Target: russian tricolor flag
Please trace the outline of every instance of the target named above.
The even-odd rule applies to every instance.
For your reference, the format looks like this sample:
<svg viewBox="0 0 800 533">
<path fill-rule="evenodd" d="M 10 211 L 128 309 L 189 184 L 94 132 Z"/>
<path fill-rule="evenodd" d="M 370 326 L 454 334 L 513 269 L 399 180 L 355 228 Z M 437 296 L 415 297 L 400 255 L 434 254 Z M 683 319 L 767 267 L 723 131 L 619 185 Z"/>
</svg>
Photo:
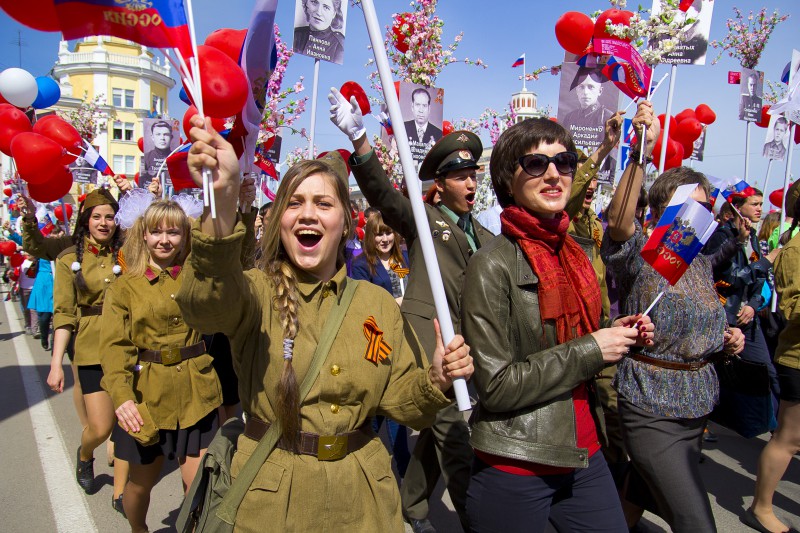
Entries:
<svg viewBox="0 0 800 533">
<path fill-rule="evenodd" d="M 525 53 L 524 53 L 512 64 L 512 68 L 518 67 L 519 66 L 523 66 L 525 62 Z"/>
<path fill-rule="evenodd" d="M 85 141 L 85 148 L 84 159 L 103 175 L 112 176 L 114 175 L 114 173 L 107 163 L 92 145 Z"/>
<path fill-rule="evenodd" d="M 673 286 L 676 284 L 713 233 L 718 225 L 711 212 L 690 197 L 698 184 L 688 184 L 678 187 L 644 247 L 641 252 L 642 257 Z"/>
<path fill-rule="evenodd" d="M 177 48 L 186 60 L 193 55 L 187 20 L 182 0 L 54 0 L 54 4 L 65 41 L 95 35 L 109 35 L 133 41 L 142 45 L 160 48 Z"/>
</svg>

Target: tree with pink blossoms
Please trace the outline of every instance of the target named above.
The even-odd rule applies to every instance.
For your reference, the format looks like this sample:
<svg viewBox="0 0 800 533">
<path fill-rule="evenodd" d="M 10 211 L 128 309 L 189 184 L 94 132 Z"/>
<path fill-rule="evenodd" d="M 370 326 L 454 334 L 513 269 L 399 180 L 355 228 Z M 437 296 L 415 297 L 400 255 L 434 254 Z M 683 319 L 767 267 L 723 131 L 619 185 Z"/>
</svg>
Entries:
<svg viewBox="0 0 800 533">
<path fill-rule="evenodd" d="M 105 96 L 99 95 L 89 101 L 88 97 L 88 93 L 84 93 L 84 99 L 77 109 L 65 110 L 67 111 L 57 110 L 57 115 L 66 121 L 73 125 L 83 139 L 90 143 L 93 141 L 99 132 L 100 124 L 100 119 L 106 118 L 99 108 L 105 103 Z"/>
<path fill-rule="evenodd" d="M 767 8 L 763 8 L 755 15 L 751 10 L 746 18 L 739 8 L 734 7 L 735 18 L 725 21 L 729 32 L 722 41 L 714 40 L 710 42 L 711 46 L 721 49 L 719 56 L 713 61 L 715 65 L 726 51 L 730 57 L 738 60 L 743 68 L 755 69 L 762 53 L 773 31 L 778 24 L 788 19 L 790 15 L 780 15 L 777 9 L 770 15 L 767 14 Z"/>
</svg>

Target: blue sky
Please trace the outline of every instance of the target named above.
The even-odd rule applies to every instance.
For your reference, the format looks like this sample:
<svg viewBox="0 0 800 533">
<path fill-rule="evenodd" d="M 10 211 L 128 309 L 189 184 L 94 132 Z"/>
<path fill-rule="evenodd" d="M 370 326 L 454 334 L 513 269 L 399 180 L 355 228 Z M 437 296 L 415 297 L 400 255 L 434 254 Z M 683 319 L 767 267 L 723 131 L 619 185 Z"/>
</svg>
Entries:
<svg viewBox="0 0 800 533">
<path fill-rule="evenodd" d="M 561 63 L 564 54 L 554 37 L 554 23 L 564 11 L 574 10 L 588 13 L 610 7 L 606 0 L 577 0 L 558 2 L 496 0 L 492 2 L 472 0 L 440 0 L 437 12 L 444 22 L 443 43 L 448 45 L 461 30 L 465 34 L 455 57 L 481 58 L 490 66 L 485 70 L 459 63 L 447 66 L 435 84 L 445 89 L 445 118 L 452 121 L 463 117 L 476 118 L 487 106 L 500 110 L 508 105 L 511 94 L 521 89 L 520 70 L 509 67 L 522 52 L 526 53 L 528 69 Z M 694 165 L 698 170 L 717 176 L 743 175 L 745 143 L 745 123 L 737 120 L 739 86 L 727 84 L 727 71 L 740 69 L 739 63 L 726 55 L 715 65 L 709 64 L 718 52 L 711 49 L 706 66 L 679 66 L 672 113 L 707 102 L 717 114 L 718 120 L 709 127 L 705 161 Z M 371 56 L 362 10 L 351 6 L 348 13 L 345 62 L 340 66 L 322 62 L 320 72 L 316 143 L 323 150 L 349 146 L 348 140 L 328 121 L 327 88 L 352 80 L 368 87 L 366 62 Z M 19 65 L 18 30 L 22 40 L 22 66 L 35 76 L 47 74 L 57 58 L 59 34 L 32 31 L 0 12 L 0 69 Z M 777 27 L 764 51 L 757 69 L 765 71 L 767 79 L 777 81 L 794 48 L 799 49 L 797 2 L 790 0 L 773 0 L 767 7 L 793 16 Z M 247 0 L 194 0 L 194 9 L 198 39 L 202 41 L 211 31 L 220 28 L 244 28 L 248 25 L 252 2 Z M 733 6 L 759 8 L 765 4 L 716 0 L 711 31 L 711 39 L 722 39 L 726 33 L 725 20 L 733 16 Z M 752 126 L 750 182 L 762 185 L 768 163 L 760 156 L 766 130 Z M 540 106 L 557 107 L 559 77 L 545 73 L 539 81 L 528 82 L 528 89 L 538 93 Z M 305 76 L 306 93 L 310 96 L 313 72 L 313 59 L 298 54 L 291 59 L 284 84 L 292 84 L 301 76 Z M 405 0 L 375 0 L 381 25 L 389 24 L 393 13 L 407 11 L 410 5 Z M 284 0 L 279 3 L 277 21 L 286 40 L 291 40 L 295 2 Z M 170 95 L 169 108 L 173 116 L 181 118 L 186 106 L 177 98 L 177 87 Z M 776 188 L 786 165 L 782 163 L 773 167 L 768 191 Z M 666 110 L 667 86 L 657 93 L 654 104 L 660 114 Z M 284 139 L 284 150 L 304 144 L 303 139 Z M 310 106 L 299 123 L 300 127 L 310 128 Z M 367 126 L 370 133 L 378 133 L 377 123 L 368 118 Z M 670 67 L 659 66 L 654 77 L 660 78 Z M 795 170 L 800 163 L 796 156 L 792 164 Z"/>
</svg>

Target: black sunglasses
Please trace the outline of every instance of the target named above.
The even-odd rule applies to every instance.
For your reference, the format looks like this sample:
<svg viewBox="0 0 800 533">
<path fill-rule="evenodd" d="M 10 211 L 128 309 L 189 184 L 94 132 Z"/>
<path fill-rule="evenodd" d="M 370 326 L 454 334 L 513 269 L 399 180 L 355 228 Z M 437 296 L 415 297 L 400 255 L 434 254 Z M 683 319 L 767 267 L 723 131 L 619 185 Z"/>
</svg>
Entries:
<svg viewBox="0 0 800 533">
<path fill-rule="evenodd" d="M 543 154 L 528 154 L 519 158 L 518 161 L 523 170 L 529 175 L 533 177 L 538 177 L 543 175 L 547 170 L 551 162 L 554 163 L 556 170 L 562 174 L 572 174 L 576 171 L 578 160 L 578 155 L 574 152 L 565 151 L 550 157 Z"/>
</svg>

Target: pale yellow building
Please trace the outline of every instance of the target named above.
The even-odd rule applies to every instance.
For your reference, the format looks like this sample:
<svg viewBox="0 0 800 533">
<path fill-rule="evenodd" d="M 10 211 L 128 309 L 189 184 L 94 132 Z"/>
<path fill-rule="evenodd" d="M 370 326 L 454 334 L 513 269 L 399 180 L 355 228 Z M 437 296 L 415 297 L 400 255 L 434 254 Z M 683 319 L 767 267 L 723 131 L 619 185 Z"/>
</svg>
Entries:
<svg viewBox="0 0 800 533">
<path fill-rule="evenodd" d="M 116 174 L 125 174 L 130 180 L 139 171 L 142 155 L 137 145 L 138 139 L 144 136 L 142 120 L 150 115 L 168 116 L 167 93 L 176 83 L 171 77 L 171 68 L 166 59 L 157 57 L 146 47 L 133 42 L 113 37 L 93 36 L 78 41 L 71 52 L 66 41 L 61 42 L 57 61 L 51 73 L 61 87 L 62 96 L 55 109 L 65 110 L 78 108 L 84 100 L 92 100 L 98 96 L 102 97 L 98 132 L 92 143 Z"/>
</svg>

